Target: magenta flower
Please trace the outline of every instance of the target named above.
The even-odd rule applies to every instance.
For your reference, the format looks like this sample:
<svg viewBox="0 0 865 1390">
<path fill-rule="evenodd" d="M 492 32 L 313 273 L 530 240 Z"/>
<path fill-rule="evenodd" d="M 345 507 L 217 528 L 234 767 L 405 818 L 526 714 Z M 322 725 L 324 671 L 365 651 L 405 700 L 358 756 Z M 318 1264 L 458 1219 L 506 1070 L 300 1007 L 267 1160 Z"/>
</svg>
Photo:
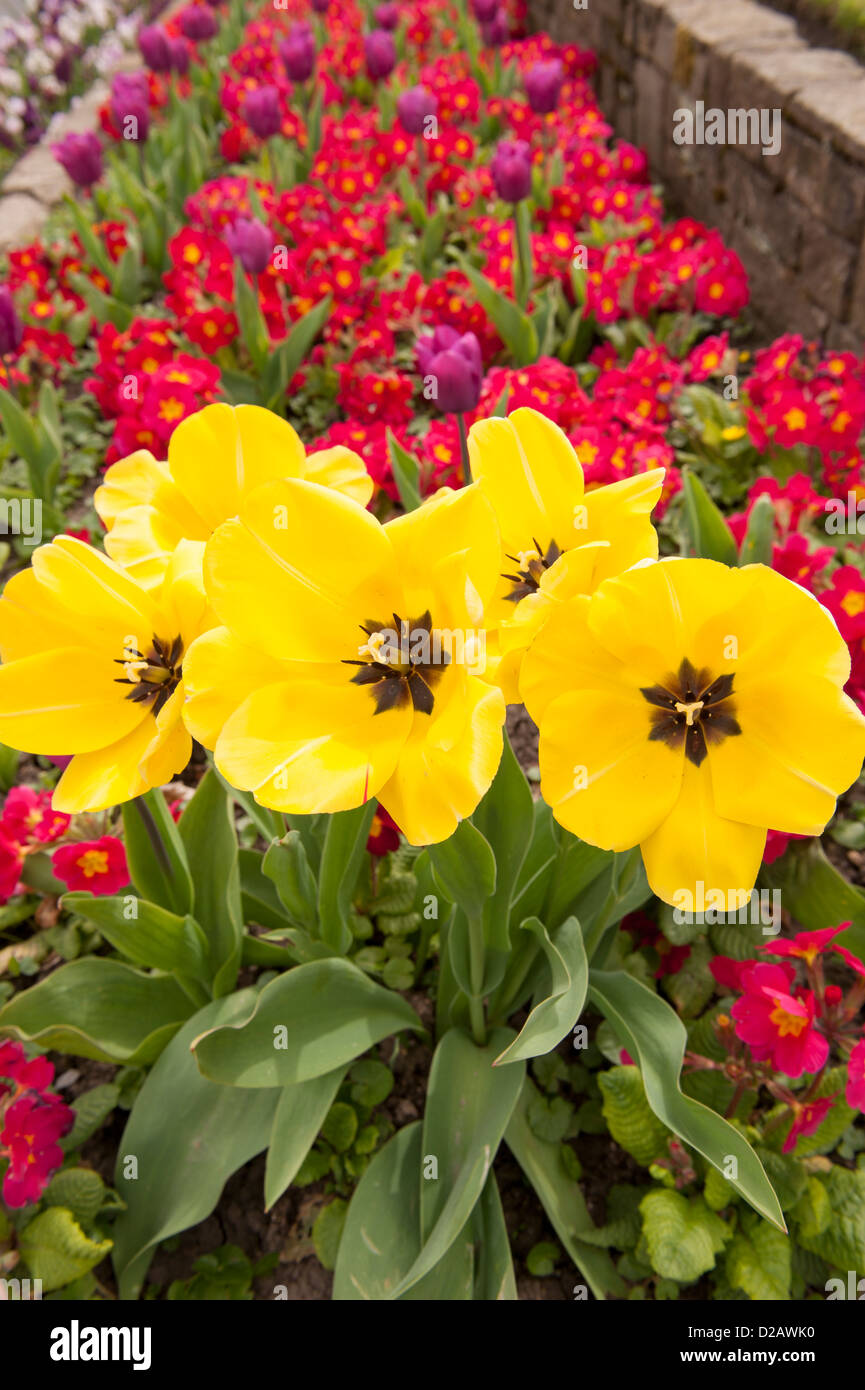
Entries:
<svg viewBox="0 0 865 1390">
<path fill-rule="evenodd" d="M 782 1147 L 782 1152 L 788 1153 L 794 1150 L 800 1136 L 807 1136 L 815 1133 L 833 1107 L 835 1098 L 834 1096 L 823 1098 L 801 1105 L 797 1104 L 794 1108 L 794 1116 L 793 1123 Z"/>
<path fill-rule="evenodd" d="M 481 351 L 477 337 L 471 332 L 461 335 L 455 328 L 441 324 L 431 335 L 419 338 L 416 344 L 417 362 L 422 375 L 434 384 L 435 393 L 432 398 L 440 410 L 449 414 L 461 414 L 474 409 L 479 401 L 483 375 Z"/>
<path fill-rule="evenodd" d="M 103 155 L 102 146 L 98 136 L 93 131 L 80 134 L 70 133 L 60 141 L 51 145 L 51 152 L 64 169 L 71 180 L 78 187 L 89 188 L 100 180 L 103 172 Z"/>
<path fill-rule="evenodd" d="M 848 1071 L 845 1095 L 848 1104 L 854 1108 L 865 1111 L 865 1037 L 854 1046 L 848 1061 Z"/>
<path fill-rule="evenodd" d="M 817 1072 L 825 1064 L 829 1051 L 828 1041 L 814 1026 L 816 1010 L 813 992 L 800 989 L 794 997 L 789 991 L 794 977 L 792 967 L 759 962 L 742 971 L 741 986 L 746 993 L 731 1008 L 736 1035 L 749 1045 L 757 1061 L 771 1059 L 772 1065 L 790 1077 L 798 1077 L 804 1072 Z"/>
<path fill-rule="evenodd" d="M 244 119 L 256 135 L 262 139 L 268 139 L 280 132 L 282 125 L 282 115 L 279 92 L 276 86 L 269 84 L 258 87 L 248 94 L 243 109 Z"/>
<path fill-rule="evenodd" d="M 556 109 L 565 75 L 564 66 L 560 59 L 555 59 L 536 63 L 525 73 L 524 82 L 526 93 L 531 109 L 537 114 L 548 114 Z"/>
<path fill-rule="evenodd" d="M 386 78 L 392 72 L 397 60 L 396 47 L 391 33 L 384 29 L 375 29 L 364 37 L 364 50 L 368 74 L 374 80 Z"/>
<path fill-rule="evenodd" d="M 252 276 L 261 274 L 269 264 L 273 251 L 273 237 L 270 231 L 263 223 L 253 218 L 238 218 L 233 225 L 224 231 L 224 239 L 232 254 Z"/>
<path fill-rule="evenodd" d="M 494 156 L 490 164 L 490 170 L 497 194 L 503 201 L 515 204 L 529 196 L 532 184 L 532 170 L 531 149 L 526 141 L 501 140 L 498 145 Z"/>
</svg>

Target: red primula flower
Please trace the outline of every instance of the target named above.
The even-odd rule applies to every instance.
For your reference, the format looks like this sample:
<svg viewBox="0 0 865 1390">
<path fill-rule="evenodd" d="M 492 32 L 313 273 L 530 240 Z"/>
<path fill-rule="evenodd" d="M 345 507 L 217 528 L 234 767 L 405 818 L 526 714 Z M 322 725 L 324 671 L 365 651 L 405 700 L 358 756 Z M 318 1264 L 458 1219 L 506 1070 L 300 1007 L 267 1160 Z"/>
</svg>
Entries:
<svg viewBox="0 0 865 1390">
<path fill-rule="evenodd" d="M 38 793 L 26 786 L 15 786 L 8 791 L 0 823 L 0 831 L 9 838 L 25 843 L 32 839 L 44 844 L 60 838 L 69 826 L 71 816 L 53 810 L 51 806 L 51 792 Z"/>
<path fill-rule="evenodd" d="M 746 992 L 731 1008 L 737 1036 L 749 1045 L 757 1061 L 771 1059 L 773 1065 L 788 1076 L 797 1077 L 806 1071 L 815 1073 L 824 1065 L 829 1053 L 828 1040 L 813 1027 L 816 1010 L 812 991 L 799 990 L 794 998 L 789 991 L 794 978 L 791 967 L 760 962 L 742 970 L 741 987 Z"/>
<path fill-rule="evenodd" d="M 836 936 L 851 924 L 846 923 L 839 926 L 797 933 L 793 939 L 779 939 L 769 943 L 762 944 L 757 948 L 772 954 L 802 959 L 810 966 Z"/>
<path fill-rule="evenodd" d="M 59 847 L 53 854 L 52 863 L 54 874 L 72 891 L 88 891 L 96 895 L 114 894 L 129 883 L 129 875 L 123 842 L 113 836 L 104 836 L 94 841 L 84 841 Z"/>
<path fill-rule="evenodd" d="M 372 822 L 367 843 L 367 851 L 372 855 L 381 856 L 398 848 L 400 843 L 400 831 L 396 823 L 387 811 L 383 807 L 378 806 Z"/>
<path fill-rule="evenodd" d="M 848 1104 L 854 1108 L 865 1111 L 865 1037 L 854 1046 L 848 1061 L 848 1071 L 845 1095 Z"/>
<path fill-rule="evenodd" d="M 795 1104 L 793 1122 L 782 1147 L 782 1152 L 788 1153 L 794 1150 L 800 1136 L 806 1136 L 814 1134 L 834 1105 L 835 1095 L 819 1099 L 803 1104 Z"/>
</svg>

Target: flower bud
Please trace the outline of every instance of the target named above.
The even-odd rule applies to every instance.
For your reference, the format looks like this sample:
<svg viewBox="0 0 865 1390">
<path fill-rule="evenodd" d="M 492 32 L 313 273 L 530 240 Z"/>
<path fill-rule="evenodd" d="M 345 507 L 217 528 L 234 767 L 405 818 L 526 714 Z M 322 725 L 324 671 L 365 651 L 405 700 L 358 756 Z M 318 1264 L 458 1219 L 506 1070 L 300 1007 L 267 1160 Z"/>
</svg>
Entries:
<svg viewBox="0 0 865 1390">
<path fill-rule="evenodd" d="M 491 20 L 481 24 L 482 36 L 485 44 L 490 47 L 499 47 L 508 41 L 510 34 L 506 12 L 500 7 L 496 11 Z"/>
<path fill-rule="evenodd" d="M 524 141 L 503 140 L 499 144 L 490 165 L 490 170 L 497 194 L 503 201 L 515 204 L 528 196 L 531 190 L 532 177 L 531 154 L 530 146 Z"/>
<path fill-rule="evenodd" d="M 436 393 L 433 400 L 443 413 L 463 413 L 477 407 L 481 392 L 483 369 L 480 346 L 477 337 L 471 332 L 462 335 L 455 329 L 446 325 L 439 325 L 430 336 L 419 338 L 416 345 L 418 366 L 423 376 L 434 378 Z"/>
<path fill-rule="evenodd" d="M 205 41 L 214 37 L 218 31 L 218 21 L 209 8 L 202 4 L 191 4 L 183 9 L 178 16 L 181 31 L 185 37 L 195 42 Z"/>
<path fill-rule="evenodd" d="M 0 358 L 17 351 L 20 347 L 23 335 L 23 327 L 15 307 L 11 292 L 8 286 L 0 286 Z"/>
<path fill-rule="evenodd" d="M 498 9 L 499 4 L 499 0 L 472 0 L 472 7 L 475 17 L 479 23 L 487 23 L 493 19 Z"/>
<path fill-rule="evenodd" d="M 101 142 L 93 131 L 81 134 L 71 133 L 51 146 L 52 153 L 75 185 L 84 188 L 89 188 L 101 178 L 103 171 L 103 155 Z"/>
<path fill-rule="evenodd" d="M 526 73 L 524 79 L 525 88 L 530 107 L 536 114 L 543 115 L 554 111 L 557 105 L 565 74 L 563 63 L 558 58 L 548 61 L 535 63 Z"/>
<path fill-rule="evenodd" d="M 299 23 L 292 26 L 287 37 L 279 44 L 279 54 L 290 81 L 297 83 L 306 81 L 311 77 L 315 67 L 316 55 L 315 37 L 309 25 L 305 23 Z"/>
<path fill-rule="evenodd" d="M 374 80 L 385 78 L 390 75 L 397 62 L 396 47 L 392 36 L 386 29 L 375 29 L 364 37 L 364 47 L 367 70 L 370 77 Z"/>
<path fill-rule="evenodd" d="M 252 218 L 238 218 L 233 225 L 224 232 L 224 239 L 232 254 L 250 274 L 257 275 L 263 272 L 270 262 L 273 250 L 273 238 L 269 229 L 259 220 Z"/>
<path fill-rule="evenodd" d="M 382 29 L 392 31 L 398 27 L 399 21 L 399 10 L 397 5 L 393 3 L 383 3 L 374 9 L 374 19 L 377 26 Z"/>
<path fill-rule="evenodd" d="M 171 52 L 171 63 L 173 70 L 182 76 L 187 73 L 190 65 L 190 53 L 187 45 L 181 37 L 168 40 Z"/>
<path fill-rule="evenodd" d="M 160 73 L 168 72 L 172 65 L 171 49 L 169 39 L 164 29 L 155 25 L 141 27 L 138 36 L 138 46 L 146 64 L 153 72 Z"/>
<path fill-rule="evenodd" d="M 247 96 L 243 109 L 243 117 L 258 138 L 267 139 L 278 133 L 282 126 L 282 116 L 278 89 L 273 85 L 268 84 L 255 89 Z"/>
<path fill-rule="evenodd" d="M 400 94 L 397 100 L 397 113 L 399 121 L 407 133 L 414 135 L 423 134 L 427 118 L 436 114 L 438 107 L 437 97 L 424 85 L 417 85 Z"/>
<path fill-rule="evenodd" d="M 124 138 L 135 140 L 146 140 L 150 125 L 149 84 L 145 73 L 119 73 L 114 76 L 111 89 L 110 110 L 114 123 L 119 127 Z"/>
</svg>

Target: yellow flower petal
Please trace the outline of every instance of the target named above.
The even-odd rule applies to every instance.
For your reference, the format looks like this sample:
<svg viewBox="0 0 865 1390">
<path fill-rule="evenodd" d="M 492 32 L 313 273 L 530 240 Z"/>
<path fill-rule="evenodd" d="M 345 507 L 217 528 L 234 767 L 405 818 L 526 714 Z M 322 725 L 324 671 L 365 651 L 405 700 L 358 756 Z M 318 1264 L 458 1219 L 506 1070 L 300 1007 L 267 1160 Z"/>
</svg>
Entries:
<svg viewBox="0 0 865 1390">
<path fill-rule="evenodd" d="M 192 742 L 180 726 L 186 744 L 180 747 L 176 732 L 177 720 L 171 725 L 167 737 L 159 734 L 156 720 L 147 712 L 142 719 L 138 706 L 139 722 L 125 737 L 95 751 L 77 754 L 64 771 L 51 800 L 54 809 L 70 813 L 99 811 L 126 801 L 168 780 L 187 765 Z M 155 776 L 150 781 L 141 769 L 146 759 L 155 755 Z M 170 756 L 160 759 L 159 754 L 163 746 Z"/>
<path fill-rule="evenodd" d="M 0 653 L 4 662 L 8 662 L 74 643 L 83 647 L 101 648 L 101 636 L 85 624 L 75 624 L 75 631 L 71 628 L 69 611 L 59 596 L 51 593 L 40 584 L 32 567 L 14 574 L 8 581 L 0 599 Z"/>
<path fill-rule="evenodd" d="M 635 687 L 626 670 L 598 641 L 589 625 L 590 598 L 579 596 L 554 607 L 524 658 L 520 675 L 520 693 L 532 718 L 539 724 L 551 702 L 570 690 L 585 688 L 616 693 L 632 693 Z"/>
<path fill-rule="evenodd" d="M 554 538 L 563 550 L 580 539 L 574 531 L 576 508 L 583 500 L 583 472 L 577 455 L 561 428 L 531 408 L 519 408 L 505 419 L 490 419 L 478 422 L 469 431 L 468 443 L 472 475 L 493 506 L 501 531 L 505 550 L 513 554 L 532 545 L 535 538 L 545 549 Z"/>
<path fill-rule="evenodd" d="M 834 813 L 837 796 L 857 779 L 865 756 L 865 720 L 853 703 L 832 683 L 819 676 L 787 681 L 782 672 L 757 681 L 734 682 L 733 702 L 742 733 L 708 749 L 715 806 L 720 816 L 791 833 L 819 835 Z"/>
<path fill-rule="evenodd" d="M 124 699 L 128 687 L 113 683 L 120 668 L 112 665 L 109 658 L 98 659 L 92 650 L 69 646 L 26 657 L 0 666 L 0 743 L 35 754 L 60 754 L 90 752 L 125 736 L 143 720 L 142 707 Z"/>
<path fill-rule="evenodd" d="M 280 683 L 286 679 L 286 665 L 259 650 L 242 645 L 225 627 L 217 627 L 200 636 L 191 646 L 184 659 L 183 666 L 184 685 L 188 696 L 183 713 L 186 724 L 193 736 L 207 748 L 212 750 L 226 721 L 255 690 Z"/>
<path fill-rule="evenodd" d="M 682 893 L 694 895 L 690 901 L 698 902 L 701 884 L 704 895 L 724 893 L 728 911 L 736 910 L 747 902 L 761 863 L 767 830 L 733 821 L 719 815 L 715 807 L 710 769 L 706 761 L 699 769 L 686 759 L 680 794 L 671 813 L 653 834 L 641 844 L 641 850 L 650 886 L 653 892 L 665 902 L 681 906 L 689 901 Z"/>
<path fill-rule="evenodd" d="M 652 511 L 660 499 L 665 473 L 665 469 L 655 469 L 587 492 L 583 500 L 586 515 L 578 514 L 580 526 L 575 533 L 583 544 L 598 541 L 606 542 L 608 547 L 598 558 L 598 563 L 593 577 L 595 585 L 629 568 L 641 560 L 658 558 L 658 536 L 650 519 Z"/>
<path fill-rule="evenodd" d="M 188 502 L 172 477 L 168 464 L 158 461 L 148 450 L 140 450 L 111 465 L 105 473 L 104 481 L 94 494 L 94 506 L 109 533 L 131 508 L 149 507 L 166 518 L 170 518 L 179 531 L 178 539 L 185 535 L 193 539 L 206 539 L 207 529 L 203 519 Z"/>
<path fill-rule="evenodd" d="M 327 661 L 355 658 L 362 635 L 359 625 L 368 620 L 391 621 L 394 611 L 405 617 L 402 589 L 398 579 L 394 553 L 382 527 L 370 513 L 340 494 L 297 479 L 266 483 L 245 499 L 239 519 L 222 524 L 207 544 L 204 570 L 208 594 L 221 622 L 232 629 L 240 640 L 277 658 Z"/>
<path fill-rule="evenodd" d="M 37 580 L 50 596 L 66 607 L 75 626 L 73 632 L 79 629 L 91 635 L 97 633 L 103 643 L 114 646 L 119 654 L 126 641 L 135 640 L 140 649 L 154 634 L 155 610 L 147 594 L 117 566 L 92 546 L 71 537 L 61 536 L 34 551 L 32 566 Z"/>
<path fill-rule="evenodd" d="M 456 492 L 443 488 L 415 510 L 388 522 L 383 530 L 392 545 L 405 596 L 406 617 L 417 618 L 429 607 L 435 627 L 479 630 L 498 579 L 501 542 L 494 511 L 476 484 Z"/>
<path fill-rule="evenodd" d="M 462 673 L 455 682 L 456 694 L 444 705 L 437 693 L 438 719 L 427 720 L 417 715 L 395 771 L 377 795 L 411 844 L 420 845 L 440 842 L 452 834 L 460 820 L 472 814 L 494 778 L 502 754 L 505 705 L 501 692 L 475 677 Z"/>
<path fill-rule="evenodd" d="M 316 451 L 306 456 L 303 475 L 308 481 L 337 490 L 363 506 L 370 502 L 374 489 L 374 483 L 361 456 L 345 446 L 336 446 L 328 449 Z"/>
<path fill-rule="evenodd" d="M 206 407 L 182 421 L 172 435 L 169 445 L 169 469 L 177 485 L 210 530 L 237 514 L 244 496 L 263 483 L 279 478 L 302 477 L 305 473 L 306 455 L 301 441 L 292 427 L 275 413 L 252 405 L 231 406 L 219 403 Z"/>
<path fill-rule="evenodd" d="M 586 842 L 607 850 L 626 850 L 643 841 L 670 813 L 680 792 L 684 757 L 658 742 L 648 742 L 649 724 L 646 704 L 639 692 L 610 691 L 572 690 L 552 702 L 544 711 L 539 752 L 542 796 L 552 807 L 555 819 Z"/>
<path fill-rule="evenodd" d="M 261 804 L 290 813 L 334 812 L 359 806 L 375 795 L 394 769 L 411 727 L 412 711 L 410 706 L 376 715 L 370 692 L 349 682 L 339 667 L 332 669 L 330 683 L 299 678 L 255 691 L 226 722 L 215 747 L 216 766 L 233 786 L 252 791 Z"/>
</svg>

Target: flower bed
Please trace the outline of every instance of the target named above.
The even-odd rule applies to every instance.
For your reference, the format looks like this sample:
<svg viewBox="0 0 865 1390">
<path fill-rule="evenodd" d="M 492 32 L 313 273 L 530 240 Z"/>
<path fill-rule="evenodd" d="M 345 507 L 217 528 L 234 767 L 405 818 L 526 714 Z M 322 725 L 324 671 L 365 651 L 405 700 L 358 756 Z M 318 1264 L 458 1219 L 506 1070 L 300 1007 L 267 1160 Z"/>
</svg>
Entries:
<svg viewBox="0 0 865 1390">
<path fill-rule="evenodd" d="M 691 219 L 668 220 L 641 150 L 614 137 L 594 99 L 591 53 L 521 34 L 521 15 L 490 3 L 332 8 L 291 0 L 287 10 L 195 3 L 138 36 L 147 70 L 115 77 L 98 134 L 68 137 L 54 151 L 79 189 L 37 242 L 10 253 L 0 299 L 6 593 L 0 601 L 0 775 L 6 795 L 0 823 L 0 1165 L 5 1164 L 0 1263 L 72 1298 L 139 1297 L 158 1244 L 209 1218 L 225 1180 L 266 1150 L 263 1186 L 242 1200 L 270 1210 L 268 1234 L 168 1273 L 160 1250 L 150 1291 L 176 1298 L 285 1297 L 293 1278 L 285 1241 L 344 1297 L 529 1297 L 532 1281 L 598 1298 L 805 1299 L 865 1263 L 865 1039 L 864 799 L 865 587 L 861 514 L 865 363 L 790 333 L 765 348 L 748 342 L 746 272 L 717 232 Z M 399 1196 L 400 1232 L 377 1195 L 383 1181 Z M 206 1169 L 185 1160 L 206 1133 Z M 476 1123 L 454 1126 L 457 1101 Z"/>
</svg>

